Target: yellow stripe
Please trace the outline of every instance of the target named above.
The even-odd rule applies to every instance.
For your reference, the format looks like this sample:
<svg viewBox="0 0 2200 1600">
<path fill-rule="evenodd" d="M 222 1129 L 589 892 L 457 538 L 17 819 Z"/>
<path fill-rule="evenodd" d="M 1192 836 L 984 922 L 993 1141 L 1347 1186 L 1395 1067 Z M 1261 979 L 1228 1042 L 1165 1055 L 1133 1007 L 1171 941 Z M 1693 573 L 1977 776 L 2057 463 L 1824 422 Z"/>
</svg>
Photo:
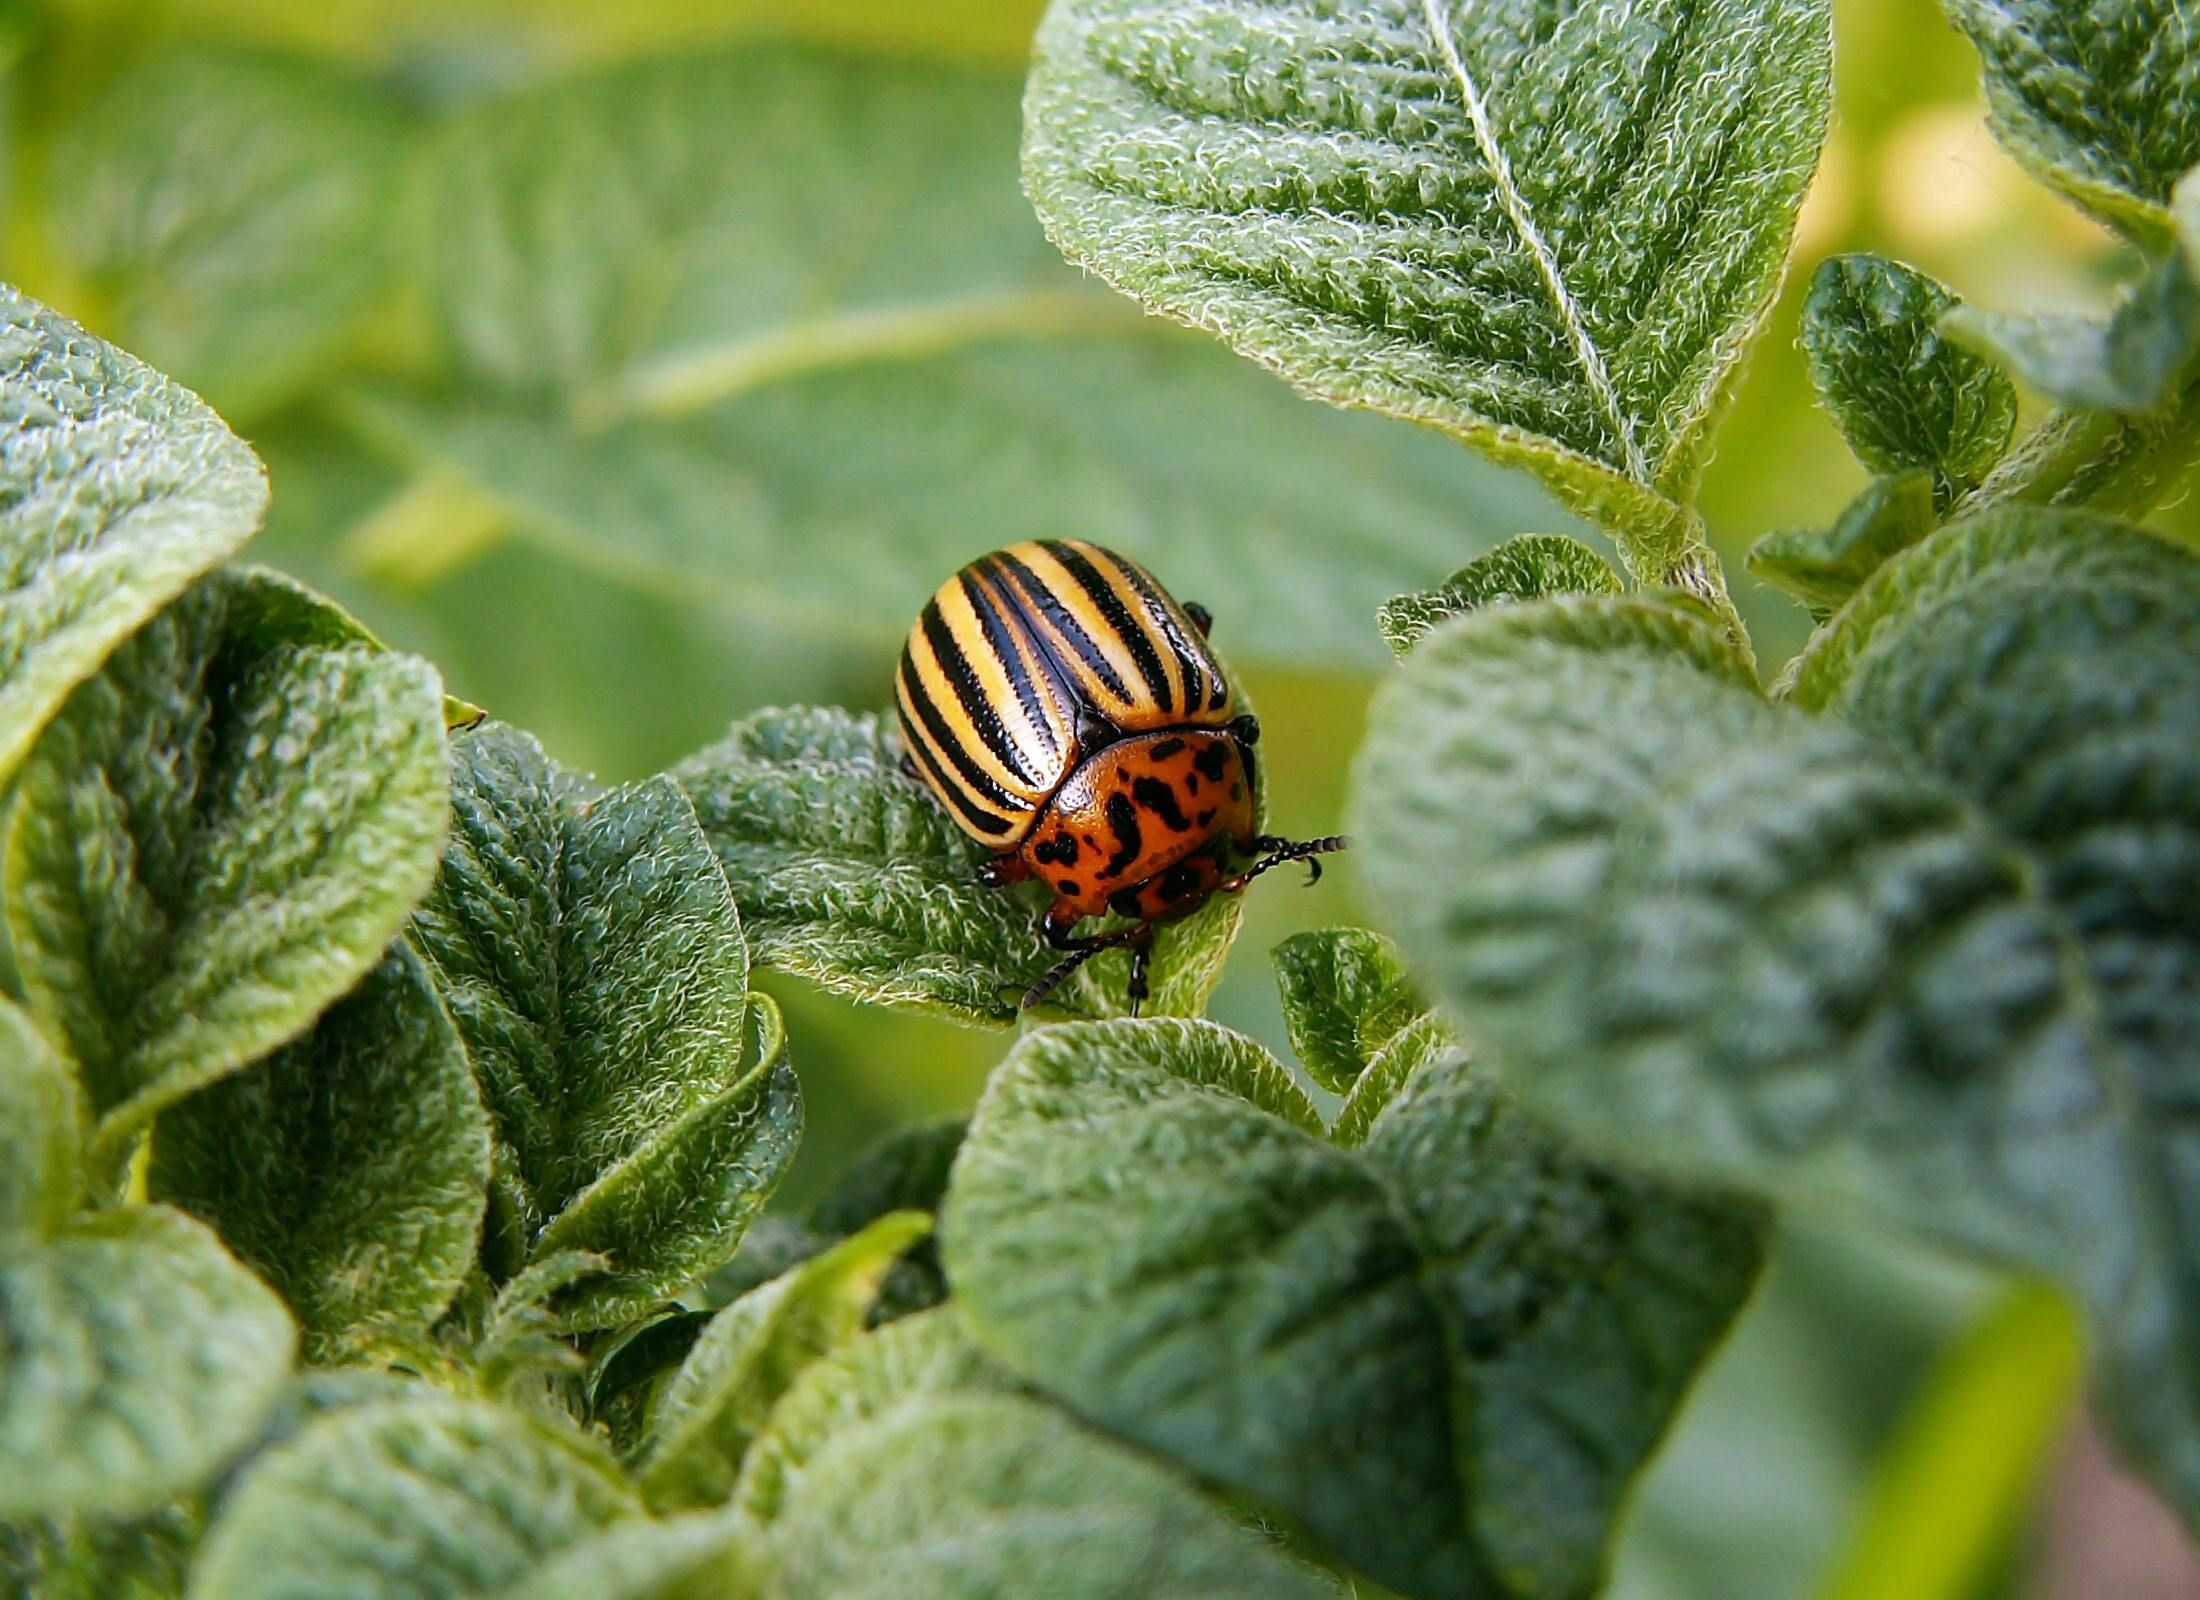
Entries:
<svg viewBox="0 0 2200 1600">
<path fill-rule="evenodd" d="M 954 789 L 955 795 L 947 807 L 950 818 L 969 835 L 997 849 L 1017 841 L 1016 824 L 1028 822 L 1030 814 L 1004 810 L 970 788 L 957 771 L 953 760 L 931 735 L 911 701 L 910 686 L 905 672 L 896 672 L 896 690 L 904 737 L 921 746 L 932 758 L 930 767 L 920 766 L 920 772 L 929 782 L 936 768 L 939 778 Z M 969 826 L 958 808 L 993 816 L 1011 824 L 1010 831 L 1000 835 L 987 835 Z M 954 725 L 943 715 L 941 720 Z"/>
<path fill-rule="evenodd" d="M 920 627 L 912 631 L 907 648 L 907 660 L 915 669 L 919 686 L 969 762 L 1007 794 L 1035 803 L 1047 797 L 1048 789 L 1035 788 L 1024 777 L 1002 762 L 970 723 L 953 686 Z M 968 644 L 958 639 L 968 656 Z"/>
<path fill-rule="evenodd" d="M 1128 562 L 1111 551 L 1079 540 L 1071 542 L 1107 581 L 1121 603 L 1139 625 L 1156 657 L 1160 660 L 1169 681 L 1173 706 L 1180 715 L 1188 716 L 1198 710 L 1188 699 L 1183 668 L 1183 650 L 1169 637 L 1160 620 L 1153 615 L 1153 605 L 1127 572 Z M 1147 576 L 1156 597 L 1167 593 Z M 1185 632 L 1196 635 L 1186 620 Z"/>
<path fill-rule="evenodd" d="M 1075 644 L 1043 617 L 1034 616 L 1034 622 L 1055 636 L 1057 652 L 1066 667 L 1078 677 L 1081 687 L 1097 710 L 1119 722 L 1150 711 L 1143 675 L 1114 627 L 1101 616 L 1072 575 L 1038 543 L 1015 546 L 1013 552 L 1075 621 L 1110 667 L 1125 693 L 1113 692 L 1082 658 Z"/>
<path fill-rule="evenodd" d="M 1049 752 L 1049 728 L 1033 721 L 987 637 L 983 626 L 958 578 L 942 588 L 936 598 L 943 620 L 970 666 L 986 700 L 1002 717 L 1005 732 L 1033 773 L 1051 786 L 1060 759 Z M 1068 740 L 1056 731 L 1055 745 L 1066 746 Z M 1019 781 L 1020 791 L 1029 792 L 1030 786 Z M 1042 706 L 1045 701 L 1041 679 Z"/>
</svg>

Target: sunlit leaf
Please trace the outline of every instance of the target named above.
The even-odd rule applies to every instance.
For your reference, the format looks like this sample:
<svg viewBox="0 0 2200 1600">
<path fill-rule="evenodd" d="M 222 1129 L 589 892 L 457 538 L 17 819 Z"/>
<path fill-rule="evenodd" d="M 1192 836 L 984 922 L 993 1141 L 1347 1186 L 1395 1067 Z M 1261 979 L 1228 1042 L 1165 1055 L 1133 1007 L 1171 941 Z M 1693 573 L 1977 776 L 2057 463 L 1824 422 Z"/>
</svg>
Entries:
<svg viewBox="0 0 2200 1600">
<path fill-rule="evenodd" d="M 1527 534 L 1514 537 L 1454 574 L 1435 590 L 1399 596 L 1385 602 L 1377 614 L 1377 627 L 1395 655 L 1402 657 L 1419 639 L 1446 618 L 1477 607 L 1566 593 L 1617 594 L 1621 582 L 1604 558 L 1579 541 L 1564 536 Z"/>
</svg>

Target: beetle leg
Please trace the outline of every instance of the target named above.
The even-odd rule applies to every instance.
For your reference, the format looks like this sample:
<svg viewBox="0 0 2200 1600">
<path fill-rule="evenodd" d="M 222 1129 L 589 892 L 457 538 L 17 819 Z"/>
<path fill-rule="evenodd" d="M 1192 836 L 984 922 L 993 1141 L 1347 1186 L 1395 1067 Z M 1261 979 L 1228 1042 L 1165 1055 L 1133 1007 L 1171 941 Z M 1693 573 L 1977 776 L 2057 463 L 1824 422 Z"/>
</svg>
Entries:
<svg viewBox="0 0 2200 1600">
<path fill-rule="evenodd" d="M 1148 972 L 1152 949 L 1152 931 L 1149 925 L 1131 947 L 1127 994 L 1130 1016 L 1137 1017 L 1143 1003 L 1150 995 Z"/>
<path fill-rule="evenodd" d="M 916 763 L 911 753 L 905 749 L 901 753 L 898 759 L 898 764 L 901 771 L 905 776 L 913 780 L 921 781 L 921 776 Z"/>
<path fill-rule="evenodd" d="M 1086 942 L 1074 936 L 1071 930 L 1080 919 L 1077 914 L 1064 908 L 1058 901 L 1045 915 L 1042 921 L 1042 930 L 1050 947 L 1062 950 L 1075 950 Z"/>
<path fill-rule="evenodd" d="M 1210 635 L 1213 618 L 1210 610 L 1200 603 L 1190 602 L 1183 605 L 1184 612 L 1203 638 Z"/>
<path fill-rule="evenodd" d="M 975 876 L 983 886 L 1000 887 L 1023 881 L 1031 875 L 1029 866 L 1019 855 L 1002 855 L 991 857 L 980 866 Z"/>
<path fill-rule="evenodd" d="M 1233 719 L 1225 728 L 1242 746 L 1250 747 L 1259 743 L 1260 729 L 1257 716 L 1251 713 L 1245 713 Z"/>
</svg>

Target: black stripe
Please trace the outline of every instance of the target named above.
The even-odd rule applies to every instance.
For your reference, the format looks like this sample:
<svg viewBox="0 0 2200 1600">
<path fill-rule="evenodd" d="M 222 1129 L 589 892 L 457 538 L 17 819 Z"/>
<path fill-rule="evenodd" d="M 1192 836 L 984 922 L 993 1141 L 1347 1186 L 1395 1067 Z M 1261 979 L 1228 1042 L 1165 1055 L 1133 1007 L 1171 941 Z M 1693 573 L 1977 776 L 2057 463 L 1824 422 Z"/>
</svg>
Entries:
<svg viewBox="0 0 2200 1600">
<path fill-rule="evenodd" d="M 1080 553 L 1066 544 L 1050 541 L 1042 545 L 1069 572 L 1119 636 L 1127 644 L 1158 710 L 1174 711 L 1174 698 L 1168 675 L 1145 627 L 1132 615 L 1107 579 Z"/>
<path fill-rule="evenodd" d="M 1002 766 L 1031 784 L 1037 777 L 1027 766 L 1023 750 L 1017 747 L 934 601 L 926 603 L 918 623 L 942 672 L 956 695 L 964 720 L 973 735 Z"/>
<path fill-rule="evenodd" d="M 1075 652 L 1109 692 L 1125 703 L 1130 703 L 1130 695 L 1111 665 L 1098 649 L 1060 599 L 1047 588 L 1027 566 L 1005 551 L 993 557 L 1014 579 L 1028 601 Z"/>
<path fill-rule="evenodd" d="M 999 662 L 1032 726 L 1045 740 L 1050 752 L 1059 752 L 1060 743 L 1037 688 L 1016 645 L 1014 631 L 993 592 L 967 568 L 958 576 L 967 600 L 979 621 L 990 649 Z"/>
<path fill-rule="evenodd" d="M 925 730 L 948 758 L 963 781 L 960 793 L 956 783 L 948 779 L 923 739 L 908 740 L 921 762 L 932 772 L 943 794 L 979 831 L 992 835 L 1009 833 L 1015 823 L 971 807 L 970 796 L 977 795 L 1014 813 L 1030 809 L 1010 797 L 974 766 L 948 732 L 904 650 L 900 675 L 907 703 L 914 707 Z"/>
<path fill-rule="evenodd" d="M 1178 614 L 1173 602 L 1159 589 L 1159 585 L 1134 563 L 1111 552 L 1107 552 L 1114 564 L 1145 601 L 1151 615 L 1161 629 L 1177 660 L 1184 678 L 1184 699 L 1186 713 L 1197 711 L 1205 693 L 1204 646 L 1197 642 L 1196 628 L 1189 636 L 1178 624 Z"/>
</svg>

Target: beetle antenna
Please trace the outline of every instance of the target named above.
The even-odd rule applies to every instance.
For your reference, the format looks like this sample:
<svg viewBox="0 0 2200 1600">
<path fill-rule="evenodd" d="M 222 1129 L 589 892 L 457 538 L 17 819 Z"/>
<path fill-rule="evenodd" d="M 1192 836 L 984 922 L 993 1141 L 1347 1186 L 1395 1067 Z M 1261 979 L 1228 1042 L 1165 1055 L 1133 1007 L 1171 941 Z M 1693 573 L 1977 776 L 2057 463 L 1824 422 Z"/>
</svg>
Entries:
<svg viewBox="0 0 2200 1600">
<path fill-rule="evenodd" d="M 1301 860 L 1308 861 L 1311 869 L 1310 884 L 1320 878 L 1320 863 L 1313 858 L 1349 849 L 1350 840 L 1343 836 L 1326 836 L 1298 842 L 1263 839 L 1262 844 L 1276 844 L 1274 852 L 1240 874 L 1217 885 L 1217 892 L 1238 892 L 1259 876 L 1274 867 Z"/>
<path fill-rule="evenodd" d="M 1082 942 L 1029 988 L 1020 1001 L 1020 1009 L 1028 1009 L 1041 1003 L 1084 964 L 1098 954 L 1135 942 L 1149 932 L 1143 925 L 1134 925 L 1111 933 L 1098 935 Z"/>
</svg>

